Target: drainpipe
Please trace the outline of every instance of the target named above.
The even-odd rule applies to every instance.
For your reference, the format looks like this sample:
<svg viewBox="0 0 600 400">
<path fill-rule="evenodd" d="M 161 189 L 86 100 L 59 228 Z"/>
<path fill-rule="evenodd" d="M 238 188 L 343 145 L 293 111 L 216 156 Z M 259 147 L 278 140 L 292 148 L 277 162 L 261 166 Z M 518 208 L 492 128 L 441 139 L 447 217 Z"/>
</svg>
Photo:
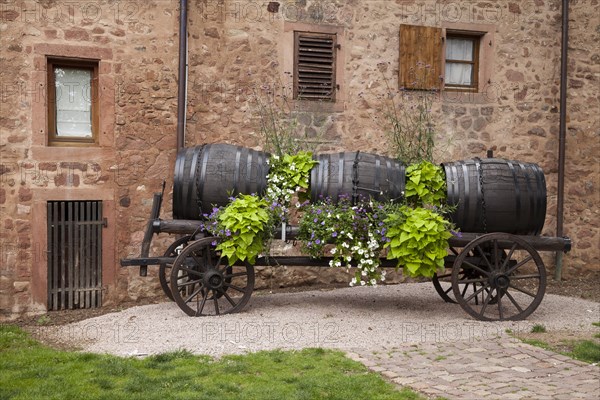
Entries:
<svg viewBox="0 0 600 400">
<path fill-rule="evenodd" d="M 568 64 L 567 60 L 568 52 L 568 32 L 569 10 L 568 0 L 562 0 L 562 30 L 560 88 L 559 143 L 558 168 L 557 219 L 556 236 L 561 237 L 564 235 L 563 228 L 564 196 L 565 160 L 566 124 L 567 77 L 567 68 Z M 562 276 L 562 270 L 563 252 L 556 252 L 555 280 L 560 281 Z"/>
<path fill-rule="evenodd" d="M 187 92 L 187 23 L 187 7 L 187 0 L 180 0 L 179 42 L 179 61 L 178 84 L 177 133 L 177 151 L 185 146 L 185 130 L 186 114 Z"/>
</svg>

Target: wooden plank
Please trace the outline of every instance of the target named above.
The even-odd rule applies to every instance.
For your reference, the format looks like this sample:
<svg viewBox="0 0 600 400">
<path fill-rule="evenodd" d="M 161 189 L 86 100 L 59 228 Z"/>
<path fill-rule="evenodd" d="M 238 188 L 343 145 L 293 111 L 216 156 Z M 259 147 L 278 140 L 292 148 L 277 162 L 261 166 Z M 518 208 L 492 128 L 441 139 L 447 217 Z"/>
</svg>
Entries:
<svg viewBox="0 0 600 400">
<path fill-rule="evenodd" d="M 52 259 L 53 255 L 52 251 L 53 239 L 53 227 L 52 223 L 53 219 L 52 206 L 53 208 L 52 202 L 47 202 L 47 256 L 47 262 L 46 260 L 47 267 L 47 307 L 51 311 L 53 302 L 52 303 L 53 273 L 53 266 Z"/>
<path fill-rule="evenodd" d="M 81 228 L 80 224 L 81 218 L 81 202 L 76 202 L 74 205 L 75 228 L 74 233 L 74 275 L 73 279 L 74 283 L 73 300 L 74 304 L 74 308 L 79 308 L 80 302 L 80 289 L 81 283 L 80 279 L 81 259 Z"/>
<path fill-rule="evenodd" d="M 92 240 L 91 247 L 92 251 L 90 263 L 91 268 L 90 279 L 90 288 L 94 290 L 96 286 L 97 272 L 97 261 L 98 245 L 97 247 L 98 239 L 97 234 L 98 226 L 94 224 L 91 228 L 92 232 Z M 92 216 L 90 219 L 94 221 L 97 220 L 97 202 L 91 202 L 92 212 Z M 94 308 L 96 307 L 96 299 L 95 292 L 91 290 L 90 294 L 91 298 L 91 307 Z"/>
<path fill-rule="evenodd" d="M 439 78 L 442 74 L 442 28 L 408 25 L 400 25 L 399 61 L 400 65 L 399 72 L 399 86 L 408 89 L 423 89 L 427 90 L 440 89 L 441 83 Z M 425 68 L 428 64 L 429 68 Z"/>
<path fill-rule="evenodd" d="M 73 282 L 74 272 L 73 274 L 74 266 L 74 225 L 73 206 L 73 202 L 69 201 L 67 204 L 67 222 L 66 226 L 68 230 L 67 235 L 68 239 L 66 244 L 67 248 L 67 256 L 68 254 L 67 265 L 68 270 L 67 273 L 67 286 L 65 289 L 65 294 L 67 297 L 67 305 L 69 309 L 73 309 L 74 281 Z"/>
<path fill-rule="evenodd" d="M 90 308 L 90 295 L 89 291 L 90 283 L 90 269 L 91 247 L 91 225 L 85 225 L 85 236 L 86 238 L 84 246 L 85 247 L 84 270 L 84 283 L 82 287 L 84 290 L 84 308 Z M 88 220 L 91 215 L 91 205 L 89 201 L 85 201 L 85 219 Z"/>
<path fill-rule="evenodd" d="M 102 224 L 97 225 L 99 230 L 98 249 L 97 275 L 97 298 L 98 296 L 97 303 L 98 307 L 102 307 L 102 275 L 103 271 L 102 266 L 103 266 L 102 259 L 102 238 L 104 225 Z M 103 205 L 102 201 L 99 201 L 99 222 L 103 222 Z"/>
<path fill-rule="evenodd" d="M 65 298 L 66 276 L 67 263 L 66 256 L 67 251 L 66 246 L 66 225 L 65 221 L 66 209 L 66 202 L 62 201 L 60 203 L 60 219 L 59 223 L 60 231 L 60 280 L 59 288 L 60 300 L 60 309 L 65 309 Z"/>
</svg>

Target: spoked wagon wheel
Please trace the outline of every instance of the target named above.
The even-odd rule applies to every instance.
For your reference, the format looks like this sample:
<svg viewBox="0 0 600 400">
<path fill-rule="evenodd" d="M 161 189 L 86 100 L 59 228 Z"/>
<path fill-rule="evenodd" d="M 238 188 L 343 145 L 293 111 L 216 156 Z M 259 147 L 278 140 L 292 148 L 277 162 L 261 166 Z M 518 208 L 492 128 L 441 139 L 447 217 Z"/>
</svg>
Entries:
<svg viewBox="0 0 600 400">
<path fill-rule="evenodd" d="M 450 303 L 456 303 L 452 290 L 452 269 L 444 268 L 444 272 L 434 274 L 432 281 L 435 289 L 438 294 L 445 302 Z M 458 255 L 457 249 L 450 247 L 450 251 L 456 256 Z"/>
<path fill-rule="evenodd" d="M 433 275 L 432 282 L 439 296 L 446 302 L 456 304 L 457 302 L 454 296 L 452 281 L 453 268 L 446 268 L 441 272 Z M 477 291 L 481 285 L 472 281 L 473 279 L 481 277 L 481 273 L 477 270 L 471 268 L 465 269 L 461 266 L 459 274 L 458 283 L 462 297 L 468 297 Z M 487 292 L 486 291 L 477 293 L 473 298 L 476 305 L 483 301 Z M 450 246 L 450 250 L 454 256 L 459 256 L 459 251 L 455 248 Z M 499 249 L 499 257 L 506 258 L 506 253 Z M 471 250 L 471 254 L 467 257 L 471 259 L 478 256 Z"/>
<path fill-rule="evenodd" d="M 161 287 L 163 291 L 167 296 L 170 300 L 174 300 L 171 292 L 170 281 L 170 277 L 171 273 L 172 263 L 167 263 L 159 265 L 159 279 Z M 191 240 L 193 239 L 191 235 L 187 235 L 180 238 L 173 242 L 167 249 L 164 254 L 164 257 L 172 257 L 174 258 L 178 256 L 182 248 L 186 247 Z"/>
<path fill-rule="evenodd" d="M 506 233 L 491 233 L 482 236 L 470 242 L 456 259 L 453 267 L 452 282 L 454 297 L 463 309 L 470 315 L 479 320 L 522 320 L 531 314 L 539 305 L 545 293 L 546 281 L 546 274 L 545 267 L 537 251 L 523 239 Z M 463 290 L 471 285 L 478 288 L 469 294 Z"/>
<path fill-rule="evenodd" d="M 188 245 L 175 259 L 171 273 L 171 291 L 177 304 L 187 315 L 194 316 L 218 315 L 238 312 L 242 310 L 249 300 L 254 287 L 254 269 L 251 265 L 235 266 L 229 266 L 211 244 L 216 238 L 202 238 Z"/>
</svg>

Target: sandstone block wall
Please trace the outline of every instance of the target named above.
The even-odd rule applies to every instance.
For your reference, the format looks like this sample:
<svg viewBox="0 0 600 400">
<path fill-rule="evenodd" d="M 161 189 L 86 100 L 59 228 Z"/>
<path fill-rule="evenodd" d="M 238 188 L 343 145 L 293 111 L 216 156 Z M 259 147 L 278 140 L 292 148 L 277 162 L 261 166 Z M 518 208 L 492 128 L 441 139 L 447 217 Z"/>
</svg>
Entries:
<svg viewBox="0 0 600 400">
<path fill-rule="evenodd" d="M 135 269 L 119 269 L 117 259 L 138 254 L 153 194 L 166 178 L 167 192 L 162 218 L 170 218 L 170 200 L 175 149 L 179 2 L 172 0 L 146 2 L 82 1 L 78 2 L 5 0 L 0 3 L 0 152 L 0 245 L 1 249 L 0 306 L 3 315 L 45 309 L 46 232 L 45 201 L 65 199 L 103 199 L 110 219 L 105 234 L 105 303 L 116 303 L 127 298 L 137 299 L 159 292 L 156 278 L 139 278 Z M 289 95 L 290 72 L 289 26 L 336 26 L 343 30 L 339 62 L 343 63 L 338 105 L 329 111 L 320 107 L 298 106 L 297 120 L 308 136 L 318 138 L 320 152 L 357 150 L 388 154 L 382 109 L 390 90 L 398 87 L 399 24 L 408 24 L 444 27 L 474 24 L 493 26 L 494 43 L 489 63 L 491 79 L 483 94 L 455 96 L 444 92 L 435 101 L 432 108 L 438 134 L 438 162 L 485 156 L 486 149 L 494 148 L 496 156 L 538 163 L 546 173 L 548 192 L 548 214 L 543 235 L 556 235 L 556 214 L 561 13 L 559 0 L 478 2 L 474 1 L 232 1 L 195 0 L 189 4 L 189 63 L 186 146 L 209 142 L 227 142 L 258 148 L 261 144 L 254 94 Z M 565 220 L 565 233 L 574 239 L 574 250 L 564 259 L 566 276 L 600 270 L 598 189 L 599 183 L 599 134 L 600 23 L 597 0 L 570 1 L 570 27 Z M 100 58 L 102 135 L 98 148 L 52 148 L 45 146 L 45 59 L 46 55 Z M 322 272 L 284 273 L 282 281 L 322 282 Z M 153 254 L 162 253 L 170 240 L 165 237 L 154 242 Z M 550 272 L 555 267 L 551 254 L 544 255 Z M 271 279 L 268 270 L 263 279 Z"/>
</svg>

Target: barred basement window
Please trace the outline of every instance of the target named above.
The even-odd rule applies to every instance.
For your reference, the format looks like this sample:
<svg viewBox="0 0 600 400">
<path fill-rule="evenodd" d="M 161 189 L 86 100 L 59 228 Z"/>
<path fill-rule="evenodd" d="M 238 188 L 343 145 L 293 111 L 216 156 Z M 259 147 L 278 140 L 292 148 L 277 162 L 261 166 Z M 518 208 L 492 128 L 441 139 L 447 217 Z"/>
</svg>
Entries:
<svg viewBox="0 0 600 400">
<path fill-rule="evenodd" d="M 336 34 L 332 34 L 301 32 L 295 32 L 294 71 L 294 98 L 301 100 L 324 101 L 334 102 L 337 88 L 336 81 L 336 51 L 338 48 Z"/>
<path fill-rule="evenodd" d="M 93 61 L 69 59 L 48 59 L 47 70 L 48 76 L 47 80 L 48 94 L 48 145 L 86 145 L 98 143 L 98 103 L 97 99 L 98 61 Z"/>
</svg>

